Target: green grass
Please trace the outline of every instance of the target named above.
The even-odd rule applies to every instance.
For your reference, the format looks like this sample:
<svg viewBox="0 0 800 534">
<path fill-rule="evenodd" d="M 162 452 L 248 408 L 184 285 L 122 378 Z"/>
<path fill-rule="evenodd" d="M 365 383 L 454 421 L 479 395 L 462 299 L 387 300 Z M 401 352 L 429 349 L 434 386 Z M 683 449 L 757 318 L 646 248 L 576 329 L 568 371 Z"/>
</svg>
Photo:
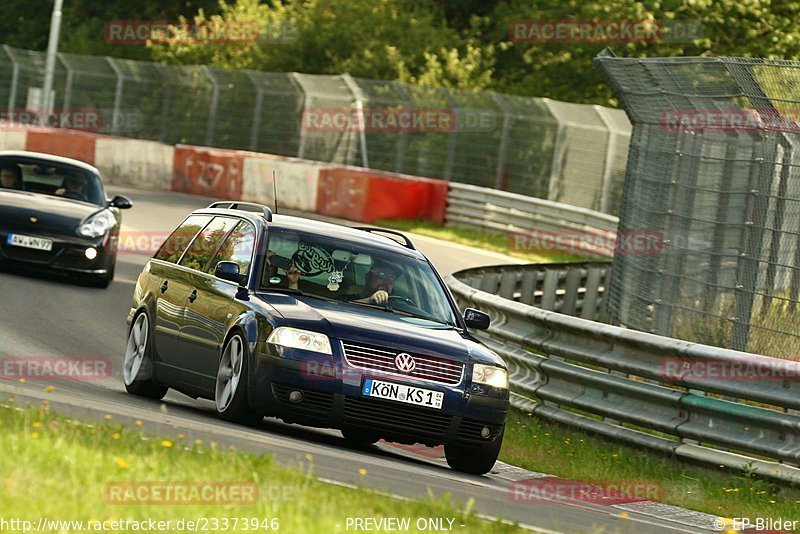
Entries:
<svg viewBox="0 0 800 534">
<path fill-rule="evenodd" d="M 781 485 L 722 468 L 715 469 L 681 462 L 654 452 L 633 448 L 619 443 L 530 416 L 515 409 L 509 413 L 501 460 L 531 470 L 582 481 L 612 482 L 653 481 L 661 494 L 661 502 L 731 518 L 738 517 L 756 518 L 767 517 L 800 520 L 800 488 Z"/>
<path fill-rule="evenodd" d="M 515 257 L 533 263 L 556 263 L 590 261 L 588 257 L 560 252 L 535 252 L 515 250 L 509 244 L 509 239 L 506 234 L 454 227 L 446 227 L 425 221 L 398 219 L 381 219 L 375 221 L 375 225 L 404 231 L 500 253 Z"/>
<path fill-rule="evenodd" d="M 224 450 L 206 443 L 185 443 L 181 436 L 165 438 L 146 435 L 137 429 L 108 424 L 87 424 L 56 415 L 45 408 L 21 410 L 0 404 L 0 503 L 1 517 L 31 520 L 36 524 L 41 516 L 52 520 L 109 522 L 121 519 L 176 521 L 181 518 L 230 518 L 228 525 L 232 527 L 233 518 L 239 518 L 237 528 L 228 528 L 227 532 L 266 531 L 252 528 L 245 521 L 277 518 L 281 532 L 304 533 L 344 531 L 346 517 L 411 517 L 413 526 L 417 518 L 440 517 L 455 518 L 454 529 L 467 532 L 517 532 L 514 526 L 480 520 L 469 511 L 471 504 L 454 503 L 448 496 L 431 497 L 426 501 L 402 501 L 361 489 L 352 489 L 318 482 L 313 474 L 313 458 L 299 459 L 297 469 L 278 466 L 271 456 Z M 257 487 L 257 498 L 243 504 L 119 504 L 109 501 L 103 493 L 121 482 L 169 482 L 244 483 L 251 493 Z M 358 475 L 367 481 L 371 473 L 363 472 Z M 116 528 L 109 524 L 115 532 L 136 531 Z M 173 522 L 171 532 L 181 532 Z M 61 531 L 79 531 L 74 526 Z"/>
</svg>

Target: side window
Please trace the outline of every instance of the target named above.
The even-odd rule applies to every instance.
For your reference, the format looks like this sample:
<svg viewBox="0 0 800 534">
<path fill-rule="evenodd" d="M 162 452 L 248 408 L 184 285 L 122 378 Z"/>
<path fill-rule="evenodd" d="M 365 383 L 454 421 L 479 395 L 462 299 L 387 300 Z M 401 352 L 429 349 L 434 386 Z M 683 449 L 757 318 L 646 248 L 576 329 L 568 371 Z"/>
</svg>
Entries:
<svg viewBox="0 0 800 534">
<path fill-rule="evenodd" d="M 230 261 L 239 264 L 240 274 L 248 275 L 255 245 L 256 232 L 252 225 L 242 220 L 236 228 L 225 240 L 217 254 L 206 271 L 213 274 L 217 264 L 221 261 Z"/>
<path fill-rule="evenodd" d="M 196 234 L 211 220 L 212 216 L 208 215 L 191 215 L 167 238 L 153 258 L 173 263 L 176 263 Z"/>
<path fill-rule="evenodd" d="M 190 246 L 181 260 L 178 265 L 201 271 L 207 265 L 230 230 L 234 228 L 238 222 L 237 219 L 222 217 L 215 217 L 197 236 Z"/>
</svg>

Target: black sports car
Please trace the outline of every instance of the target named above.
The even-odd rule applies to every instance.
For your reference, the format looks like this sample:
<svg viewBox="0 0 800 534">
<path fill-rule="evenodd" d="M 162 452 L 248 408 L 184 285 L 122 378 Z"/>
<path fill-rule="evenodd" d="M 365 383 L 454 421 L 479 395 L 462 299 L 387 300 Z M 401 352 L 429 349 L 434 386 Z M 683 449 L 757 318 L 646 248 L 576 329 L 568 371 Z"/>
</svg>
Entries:
<svg viewBox="0 0 800 534">
<path fill-rule="evenodd" d="M 98 169 L 74 159 L 33 152 L 19 151 L 0 151 L 0 264 L 20 264 L 68 273 L 81 278 L 91 285 L 105 288 L 113 281 L 118 237 L 121 224 L 120 210 L 130 208 L 133 203 L 121 195 L 107 201 Z"/>
<path fill-rule="evenodd" d="M 367 446 L 382 439 L 403 443 L 444 444 L 447 461 L 456 470 L 480 474 L 488 472 L 496 461 L 503 439 L 504 421 L 509 404 L 508 369 L 498 355 L 476 341 L 466 328 L 488 328 L 490 316 L 470 308 L 462 315 L 448 289 L 428 259 L 404 235 L 381 229 L 351 228 L 272 213 L 266 207 L 239 202 L 220 202 L 191 214 L 166 241 L 138 278 L 129 317 L 129 336 L 124 359 L 123 378 L 127 391 L 160 400 L 170 387 L 191 396 L 212 399 L 221 418 L 253 424 L 267 415 L 303 425 L 340 428 L 346 440 Z M 385 232 L 396 234 L 402 243 L 377 234 Z"/>
</svg>

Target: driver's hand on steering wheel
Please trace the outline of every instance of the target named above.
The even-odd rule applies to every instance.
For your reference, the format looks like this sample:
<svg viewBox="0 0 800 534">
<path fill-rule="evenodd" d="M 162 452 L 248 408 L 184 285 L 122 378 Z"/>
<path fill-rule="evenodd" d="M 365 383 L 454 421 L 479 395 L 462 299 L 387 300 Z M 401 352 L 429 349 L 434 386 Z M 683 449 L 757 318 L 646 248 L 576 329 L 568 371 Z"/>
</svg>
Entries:
<svg viewBox="0 0 800 534">
<path fill-rule="evenodd" d="M 387 303 L 389 298 L 389 293 L 382 289 L 378 290 L 369 297 L 369 301 L 374 304 L 383 305 Z"/>
<path fill-rule="evenodd" d="M 66 192 L 66 189 L 62 187 L 60 188 L 58 188 L 54 193 L 55 195 L 60 196 L 64 196 Z"/>
</svg>

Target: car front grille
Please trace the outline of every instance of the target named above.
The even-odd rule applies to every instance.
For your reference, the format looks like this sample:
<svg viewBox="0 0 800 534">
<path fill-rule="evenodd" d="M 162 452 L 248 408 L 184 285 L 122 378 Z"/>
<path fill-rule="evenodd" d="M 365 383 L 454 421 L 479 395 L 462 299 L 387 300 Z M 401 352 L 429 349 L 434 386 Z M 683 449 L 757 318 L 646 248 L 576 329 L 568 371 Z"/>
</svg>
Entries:
<svg viewBox="0 0 800 534">
<path fill-rule="evenodd" d="M 343 342 L 344 355 L 348 365 L 358 368 L 402 375 L 450 385 L 455 385 L 461 383 L 464 365 L 449 359 L 417 354 L 411 354 L 415 363 L 414 369 L 410 372 L 402 372 L 395 363 L 396 357 L 403 351 L 397 351 L 387 348 L 383 348 L 348 342 Z"/>
<path fill-rule="evenodd" d="M 444 415 L 437 410 L 412 406 L 405 406 L 399 403 L 374 399 L 367 400 L 349 397 L 345 399 L 343 424 L 351 426 L 359 426 L 404 434 L 410 434 L 439 438 L 444 438 L 451 423 L 451 417 Z"/>
</svg>

